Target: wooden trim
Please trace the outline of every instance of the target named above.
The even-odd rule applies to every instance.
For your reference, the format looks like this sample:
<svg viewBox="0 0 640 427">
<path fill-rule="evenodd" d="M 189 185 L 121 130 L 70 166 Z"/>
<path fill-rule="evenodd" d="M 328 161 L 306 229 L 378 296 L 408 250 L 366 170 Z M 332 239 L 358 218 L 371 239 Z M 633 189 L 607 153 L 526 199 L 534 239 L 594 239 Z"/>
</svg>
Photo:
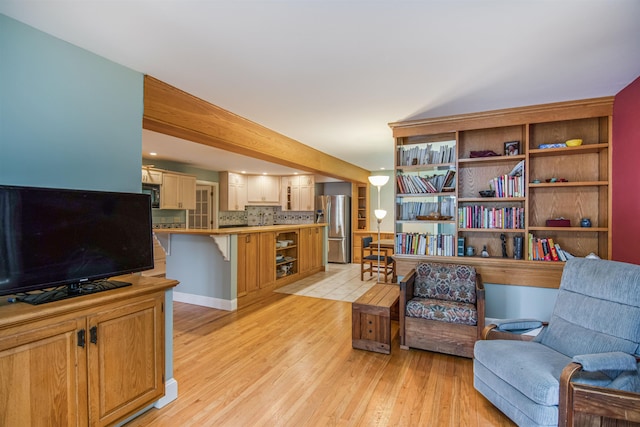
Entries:
<svg viewBox="0 0 640 427">
<path fill-rule="evenodd" d="M 145 74 L 144 83 L 144 103 L 143 128 L 227 151 L 294 168 L 352 182 L 366 183 L 371 172 L 310 147 L 242 117 L 207 102 Z"/>
<path fill-rule="evenodd" d="M 613 103 L 614 97 L 603 97 L 591 99 L 544 104 L 540 105 L 512 108 L 434 118 L 421 119 L 389 123 L 393 131 L 393 137 L 397 138 L 439 133 L 506 126 L 522 125 L 524 123 L 538 123 L 552 121 L 577 119 L 591 117 L 611 116 L 613 112 Z"/>
<path fill-rule="evenodd" d="M 396 262 L 396 274 L 403 277 L 420 262 L 440 262 L 461 264 L 474 266 L 476 270 L 482 277 L 484 283 L 524 286 L 546 288 L 559 288 L 561 277 L 565 262 L 524 261 L 510 260 L 506 262 L 501 258 L 461 257 L 443 257 L 404 255 L 395 254 L 394 258 Z"/>
</svg>

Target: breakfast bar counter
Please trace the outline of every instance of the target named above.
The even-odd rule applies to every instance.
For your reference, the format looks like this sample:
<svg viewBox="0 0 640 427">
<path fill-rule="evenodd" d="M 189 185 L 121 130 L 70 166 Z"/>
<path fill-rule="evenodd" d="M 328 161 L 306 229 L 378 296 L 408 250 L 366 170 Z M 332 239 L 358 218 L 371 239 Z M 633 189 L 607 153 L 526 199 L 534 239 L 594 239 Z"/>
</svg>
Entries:
<svg viewBox="0 0 640 427">
<path fill-rule="evenodd" d="M 270 225 L 249 227 L 245 226 L 213 229 L 184 229 L 166 228 L 154 229 L 154 233 L 166 253 L 166 277 L 177 280 L 181 283 L 175 288 L 173 300 L 231 311 L 282 286 L 325 269 L 327 262 L 327 228 L 325 223 L 313 224 Z"/>
</svg>

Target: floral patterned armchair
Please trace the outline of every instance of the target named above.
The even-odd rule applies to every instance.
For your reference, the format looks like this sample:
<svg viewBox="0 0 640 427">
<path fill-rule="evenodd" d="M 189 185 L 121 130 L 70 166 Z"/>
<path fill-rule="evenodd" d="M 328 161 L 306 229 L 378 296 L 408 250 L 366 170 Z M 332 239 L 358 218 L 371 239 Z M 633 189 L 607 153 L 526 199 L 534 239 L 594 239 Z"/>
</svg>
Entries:
<svg viewBox="0 0 640 427">
<path fill-rule="evenodd" d="M 419 264 L 404 277 L 400 284 L 400 346 L 405 349 L 415 348 L 472 358 L 474 343 L 480 338 L 484 325 L 485 311 L 484 288 L 480 275 L 476 273 L 475 268 L 467 265 L 425 262 Z"/>
</svg>

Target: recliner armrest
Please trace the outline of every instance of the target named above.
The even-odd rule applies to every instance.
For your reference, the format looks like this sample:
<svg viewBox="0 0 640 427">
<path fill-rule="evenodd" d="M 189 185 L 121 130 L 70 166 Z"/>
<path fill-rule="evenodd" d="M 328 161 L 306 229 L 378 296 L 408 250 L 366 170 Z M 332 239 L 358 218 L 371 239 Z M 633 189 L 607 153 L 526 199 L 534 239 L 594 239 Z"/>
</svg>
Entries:
<svg viewBox="0 0 640 427">
<path fill-rule="evenodd" d="M 514 333 L 521 333 L 533 330 L 539 328 L 543 326 L 543 322 L 535 319 L 501 319 L 493 322 L 497 327 L 496 329 L 500 331 L 506 331 Z"/>
<path fill-rule="evenodd" d="M 482 339 L 486 340 L 493 339 L 515 340 L 522 341 L 529 341 L 533 339 L 535 335 L 528 335 L 524 333 L 546 326 L 546 322 L 533 319 L 504 319 L 502 320 L 496 320 L 492 323 L 486 326 L 482 332 Z"/>
<path fill-rule="evenodd" d="M 618 371 L 633 371 L 637 370 L 637 359 L 632 355 L 622 352 L 608 352 L 604 353 L 597 353 L 593 354 L 577 355 L 573 357 L 572 361 L 581 365 L 583 371 L 591 372 L 607 370 Z"/>
</svg>

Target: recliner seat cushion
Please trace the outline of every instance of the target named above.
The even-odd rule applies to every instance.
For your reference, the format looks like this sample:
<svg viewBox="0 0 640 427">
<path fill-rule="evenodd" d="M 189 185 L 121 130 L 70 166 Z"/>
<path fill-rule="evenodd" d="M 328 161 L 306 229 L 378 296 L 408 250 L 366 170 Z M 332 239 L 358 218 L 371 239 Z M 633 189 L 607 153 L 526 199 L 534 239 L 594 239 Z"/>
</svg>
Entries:
<svg viewBox="0 0 640 427">
<path fill-rule="evenodd" d="M 474 359 L 496 377 L 508 383 L 529 399 L 538 404 L 548 406 L 558 405 L 559 399 L 559 379 L 563 368 L 571 362 L 571 358 L 544 345 L 531 341 L 491 340 L 477 341 L 474 348 Z M 612 380 L 600 372 L 581 372 L 578 381 L 600 386 L 608 386 Z M 484 383 L 491 383 L 491 379 L 485 378 Z"/>
<path fill-rule="evenodd" d="M 406 317 L 419 318 L 468 325 L 476 325 L 478 318 L 476 307 L 472 304 L 450 301 L 420 298 L 416 297 L 407 302 L 406 307 Z"/>
<path fill-rule="evenodd" d="M 474 267 L 466 265 L 435 263 L 421 263 L 416 266 L 416 277 L 414 287 L 414 296 L 425 298 L 459 302 L 472 304 L 476 304 L 476 272 Z"/>
</svg>

